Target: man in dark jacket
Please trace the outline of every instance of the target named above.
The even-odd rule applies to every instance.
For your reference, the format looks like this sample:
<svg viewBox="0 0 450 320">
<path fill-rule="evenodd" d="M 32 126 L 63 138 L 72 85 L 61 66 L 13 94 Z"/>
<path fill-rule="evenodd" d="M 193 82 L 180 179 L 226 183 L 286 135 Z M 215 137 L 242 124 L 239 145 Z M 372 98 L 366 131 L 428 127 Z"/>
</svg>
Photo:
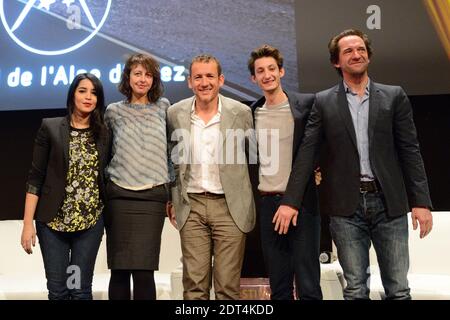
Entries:
<svg viewBox="0 0 450 320">
<path fill-rule="evenodd" d="M 347 285 L 344 291 L 344 299 L 369 299 L 368 281 L 369 277 L 369 249 L 372 242 L 376 251 L 383 285 L 388 299 L 411 299 L 407 278 L 409 264 L 407 212 L 411 211 L 414 230 L 420 223 L 420 238 L 425 237 L 432 229 L 431 203 L 426 176 L 415 129 L 410 102 L 402 88 L 376 83 L 368 77 L 368 68 L 372 51 L 368 37 L 359 30 L 347 30 L 332 38 L 329 44 L 330 60 L 343 79 L 334 87 L 318 93 L 308 121 L 303 140 L 282 203 L 276 215 L 277 221 L 281 226 L 285 225 L 293 206 L 300 207 L 309 178 L 308 172 L 313 168 L 316 154 L 320 144 L 323 148 L 321 163 L 322 179 L 320 192 L 321 213 L 330 215 L 330 230 L 337 248 L 339 261 L 343 269 Z"/>
<path fill-rule="evenodd" d="M 279 50 L 268 45 L 263 45 L 252 52 L 248 65 L 252 80 L 260 87 L 264 95 L 252 106 L 258 143 L 259 177 L 257 184 L 260 195 L 259 213 L 260 217 L 261 239 L 263 254 L 270 280 L 271 294 L 271 299 L 294 299 L 293 283 L 295 278 L 297 296 L 301 299 L 322 299 L 320 284 L 319 248 L 320 242 L 320 217 L 318 213 L 316 189 L 312 169 L 305 173 L 308 177 L 305 198 L 300 216 L 296 208 L 290 216 L 288 225 L 278 231 L 273 219 L 276 211 L 285 192 L 292 166 L 293 160 L 298 152 L 306 122 L 314 100 L 314 94 L 303 94 L 285 93 L 282 88 L 281 79 L 284 75 L 283 58 Z"/>
</svg>

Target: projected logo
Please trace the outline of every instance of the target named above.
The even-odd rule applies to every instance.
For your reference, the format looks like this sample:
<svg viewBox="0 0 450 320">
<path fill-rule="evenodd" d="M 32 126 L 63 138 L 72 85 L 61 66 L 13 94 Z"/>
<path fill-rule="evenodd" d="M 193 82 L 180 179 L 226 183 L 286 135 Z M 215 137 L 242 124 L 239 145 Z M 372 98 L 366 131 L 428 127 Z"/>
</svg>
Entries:
<svg viewBox="0 0 450 320">
<path fill-rule="evenodd" d="M 43 55 L 61 55 L 75 50 L 83 46 L 87 43 L 97 34 L 104 24 L 110 11 L 111 4 L 112 0 L 63 0 L 59 1 L 55 0 L 0 0 L 0 15 L 2 23 L 9 36 L 13 39 L 16 44 L 33 53 Z"/>
</svg>

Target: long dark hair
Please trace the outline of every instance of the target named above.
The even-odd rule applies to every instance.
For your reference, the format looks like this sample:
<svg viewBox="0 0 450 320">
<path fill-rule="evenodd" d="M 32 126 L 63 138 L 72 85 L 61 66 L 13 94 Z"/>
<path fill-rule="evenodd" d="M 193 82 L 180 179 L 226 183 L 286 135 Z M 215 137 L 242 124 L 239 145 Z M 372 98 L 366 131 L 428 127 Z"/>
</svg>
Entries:
<svg viewBox="0 0 450 320">
<path fill-rule="evenodd" d="M 163 93 L 163 85 L 161 79 L 160 69 L 159 64 L 156 59 L 151 56 L 147 54 L 140 54 L 132 54 L 127 60 L 123 71 L 121 76 L 121 80 L 118 86 L 118 90 L 127 97 L 128 102 L 131 102 L 132 90 L 130 84 L 130 74 L 133 67 L 137 65 L 141 65 L 151 74 L 153 78 L 153 82 L 151 87 L 147 94 L 149 101 L 153 103 L 157 101 L 161 97 Z"/>
<path fill-rule="evenodd" d="M 94 87 L 96 93 L 97 101 L 95 109 L 91 112 L 90 119 L 90 127 L 92 131 L 94 139 L 96 140 L 106 132 L 106 128 L 104 123 L 104 119 L 103 117 L 105 108 L 104 93 L 102 84 L 98 78 L 94 75 L 90 73 L 81 73 L 75 77 L 70 86 L 67 97 L 67 104 L 68 118 L 69 124 L 75 107 L 74 99 L 76 90 L 79 84 L 82 80 L 86 79 L 90 80 Z"/>
</svg>

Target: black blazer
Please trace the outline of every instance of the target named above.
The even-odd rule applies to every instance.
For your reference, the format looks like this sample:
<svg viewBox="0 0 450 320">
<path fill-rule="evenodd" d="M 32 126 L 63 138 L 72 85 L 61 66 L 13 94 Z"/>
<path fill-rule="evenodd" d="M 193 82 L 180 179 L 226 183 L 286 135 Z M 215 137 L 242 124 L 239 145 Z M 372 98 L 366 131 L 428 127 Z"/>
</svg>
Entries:
<svg viewBox="0 0 450 320">
<path fill-rule="evenodd" d="M 27 182 L 27 192 L 35 194 L 40 197 L 38 203 L 35 214 L 35 219 L 44 222 L 49 222 L 55 217 L 64 200 L 66 181 L 69 163 L 69 123 L 67 117 L 60 117 L 56 118 L 44 118 L 35 140 L 32 163 Z M 109 135 L 107 132 L 96 140 L 96 146 L 99 157 L 99 170 L 98 181 L 101 199 L 105 200 L 104 176 L 104 171 L 108 157 L 109 147 Z"/>
<path fill-rule="evenodd" d="M 293 164 L 299 151 L 302 139 L 303 139 L 305 127 L 314 101 L 314 94 L 305 94 L 285 92 L 288 97 L 290 107 L 294 120 L 293 147 Z M 291 206 L 295 206 L 296 208 L 300 208 L 300 201 L 304 208 L 313 214 L 317 214 L 318 212 L 317 190 L 313 172 L 313 168 L 307 172 L 306 176 L 308 177 L 305 187 L 305 192 L 304 201 L 300 198 L 295 203 L 290 203 Z M 251 105 L 254 120 L 256 108 L 264 106 L 265 101 L 265 97 L 263 97 Z M 258 179 L 254 177 L 252 179 L 252 183 L 258 185 Z M 296 194 L 295 190 L 291 190 L 289 193 L 287 188 L 286 191 L 290 194 Z M 258 173 L 259 171 L 259 166 L 257 169 L 251 171 Z M 300 196 L 297 191 L 297 196 Z"/>
<path fill-rule="evenodd" d="M 306 127 L 304 139 L 294 166 L 288 186 L 288 191 L 281 203 L 299 205 L 306 188 L 309 177 L 307 173 L 313 169 L 314 156 L 321 144 L 323 148 L 321 163 L 322 180 L 319 193 L 322 213 L 340 216 L 348 216 L 353 215 L 359 203 L 360 165 L 356 142 L 356 136 L 343 84 L 342 82 L 333 88 L 318 93 Z M 370 86 L 368 134 L 369 138 L 369 156 L 371 168 L 383 191 L 389 216 L 399 216 L 407 213 L 414 206 L 432 206 L 429 194 L 427 179 L 418 143 L 410 102 L 401 87 L 379 84 L 372 81 Z"/>
</svg>

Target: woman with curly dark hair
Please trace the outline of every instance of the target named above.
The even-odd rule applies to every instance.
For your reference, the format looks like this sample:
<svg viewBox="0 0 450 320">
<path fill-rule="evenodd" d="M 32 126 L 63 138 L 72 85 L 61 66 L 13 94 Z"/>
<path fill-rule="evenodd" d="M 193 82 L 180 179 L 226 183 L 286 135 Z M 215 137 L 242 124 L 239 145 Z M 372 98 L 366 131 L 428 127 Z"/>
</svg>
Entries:
<svg viewBox="0 0 450 320">
<path fill-rule="evenodd" d="M 133 277 L 133 299 L 156 300 L 156 289 L 154 279 L 154 271 L 158 269 L 162 229 L 164 224 L 166 203 L 168 199 L 167 185 L 169 181 L 166 130 L 166 111 L 169 106 L 169 101 L 162 97 L 162 86 L 158 62 L 151 56 L 144 54 L 133 54 L 126 62 L 118 89 L 126 98 L 122 101 L 110 104 L 107 108 L 105 115 L 106 124 L 112 132 L 112 157 L 107 169 L 108 180 L 107 188 L 108 206 L 106 216 L 107 248 L 108 266 L 111 270 L 111 277 L 109 285 L 109 298 L 113 300 L 127 300 L 131 299 L 130 278 Z"/>
</svg>

